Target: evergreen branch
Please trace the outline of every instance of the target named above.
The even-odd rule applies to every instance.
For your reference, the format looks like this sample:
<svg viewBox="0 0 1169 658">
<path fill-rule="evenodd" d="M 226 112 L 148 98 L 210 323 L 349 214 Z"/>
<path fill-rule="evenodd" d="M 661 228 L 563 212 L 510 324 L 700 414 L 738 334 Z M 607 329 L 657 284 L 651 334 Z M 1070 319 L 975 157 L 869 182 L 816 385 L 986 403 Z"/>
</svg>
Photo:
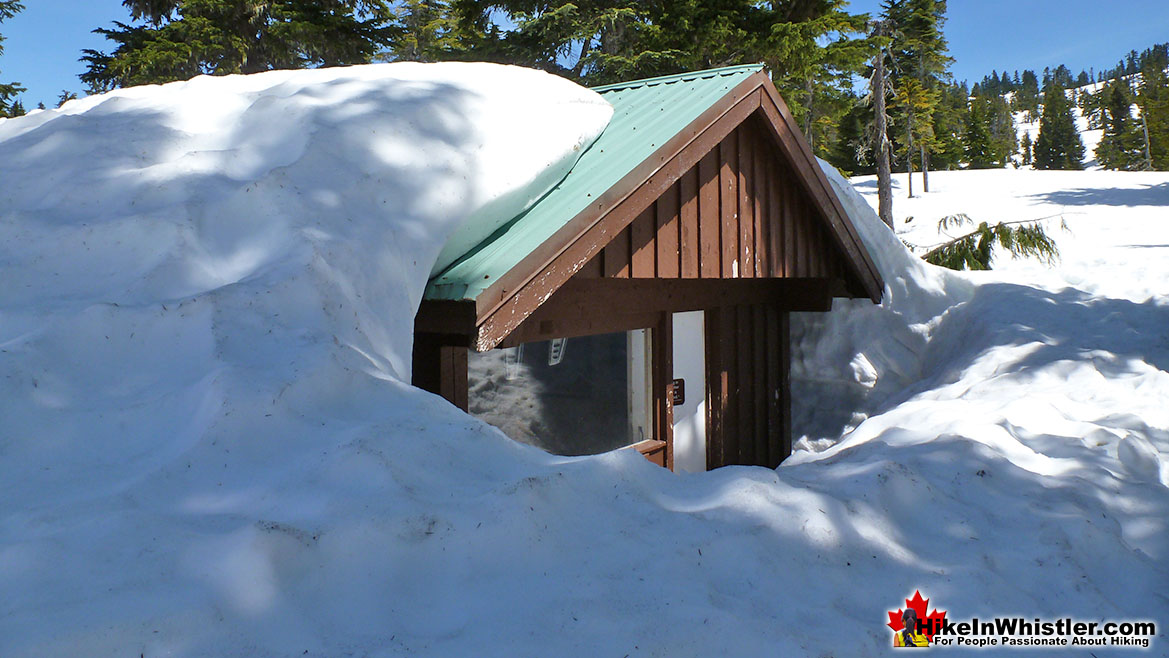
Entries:
<svg viewBox="0 0 1169 658">
<path fill-rule="evenodd" d="M 1043 228 L 1041 222 L 1057 217 L 1061 219 L 1061 230 L 1068 230 L 1062 215 L 1052 215 L 1035 219 L 1000 222 L 991 227 L 984 221 L 974 230 L 928 249 L 921 257 L 926 262 L 956 270 L 989 270 L 993 252 L 996 246 L 1005 250 L 1015 258 L 1026 257 L 1035 258 L 1049 265 L 1055 264 L 1059 258 L 1058 246 Z M 973 223 L 972 219 L 962 213 L 941 218 L 939 228 Z"/>
</svg>

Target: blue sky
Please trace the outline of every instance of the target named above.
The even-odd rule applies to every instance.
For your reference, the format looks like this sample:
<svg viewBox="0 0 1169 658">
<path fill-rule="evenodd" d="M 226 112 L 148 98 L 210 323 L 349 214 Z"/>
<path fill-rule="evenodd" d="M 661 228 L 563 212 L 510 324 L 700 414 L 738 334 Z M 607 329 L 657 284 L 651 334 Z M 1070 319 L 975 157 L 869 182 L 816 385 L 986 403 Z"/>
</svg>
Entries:
<svg viewBox="0 0 1169 658">
<path fill-rule="evenodd" d="M 949 0 L 946 32 L 954 62 L 953 69 L 955 79 L 975 82 L 994 69 L 1042 69 L 1064 63 L 1076 74 L 1082 69 L 1111 67 L 1130 49 L 1142 50 L 1158 42 L 1169 42 L 1169 0 Z M 4 55 L 0 57 L 0 80 L 21 82 L 29 90 L 22 98 L 30 109 L 40 100 L 52 106 L 62 89 L 77 91 L 83 87 L 76 76 L 84 69 L 78 59 L 85 48 L 104 49 L 109 42 L 90 32 L 96 27 L 109 26 L 113 20 L 129 20 L 120 0 L 26 0 L 26 10 L 0 26 L 0 31 L 6 38 Z M 852 11 L 878 13 L 880 0 L 852 0 Z"/>
</svg>

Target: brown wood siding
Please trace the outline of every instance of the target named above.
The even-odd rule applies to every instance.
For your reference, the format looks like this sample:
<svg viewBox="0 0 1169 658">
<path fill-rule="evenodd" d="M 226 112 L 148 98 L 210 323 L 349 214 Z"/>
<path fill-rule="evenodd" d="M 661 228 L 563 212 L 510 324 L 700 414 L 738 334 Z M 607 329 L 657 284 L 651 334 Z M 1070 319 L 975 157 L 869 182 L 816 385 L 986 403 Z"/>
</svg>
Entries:
<svg viewBox="0 0 1169 658">
<path fill-rule="evenodd" d="M 575 276 L 579 278 L 709 278 L 812 277 L 844 279 L 844 262 L 827 230 L 824 218 L 757 122 L 751 119 L 738 127 L 644 210 Z"/>
<path fill-rule="evenodd" d="M 706 311 L 706 355 L 708 416 L 707 421 L 707 453 L 708 469 L 729 465 L 758 465 L 774 468 L 791 453 L 790 420 L 790 389 L 788 373 L 790 368 L 790 338 L 787 321 L 788 315 L 774 305 L 756 304 L 723 307 Z"/>
<path fill-rule="evenodd" d="M 441 396 L 465 412 L 468 408 L 468 348 L 448 345 L 447 336 L 416 332 L 412 357 L 412 381 L 413 385 Z"/>
</svg>

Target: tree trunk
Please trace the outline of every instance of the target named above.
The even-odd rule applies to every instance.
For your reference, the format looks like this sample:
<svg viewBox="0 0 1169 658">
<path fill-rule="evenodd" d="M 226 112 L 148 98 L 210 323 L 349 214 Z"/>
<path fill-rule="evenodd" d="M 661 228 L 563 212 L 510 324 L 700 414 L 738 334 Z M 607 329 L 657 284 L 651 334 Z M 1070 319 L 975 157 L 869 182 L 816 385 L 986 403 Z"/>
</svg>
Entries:
<svg viewBox="0 0 1169 658">
<path fill-rule="evenodd" d="M 906 152 L 907 182 L 908 198 L 913 198 L 912 178 L 913 170 L 912 156 L 913 154 L 912 128 L 913 119 L 911 111 L 907 118 L 906 127 Z"/>
<path fill-rule="evenodd" d="M 814 122 L 814 113 L 813 82 L 810 77 L 805 80 L 805 89 L 807 96 L 807 106 L 805 114 L 805 120 L 804 133 L 810 147 L 815 153 L 814 144 L 814 136 L 812 131 Z"/>
<path fill-rule="evenodd" d="M 1140 118 L 1141 116 L 1144 138 L 1145 161 L 1140 169 L 1150 171 L 1154 169 L 1152 163 L 1149 135 L 1145 115 L 1146 114 L 1141 107 Z"/>
<path fill-rule="evenodd" d="M 929 161 L 928 153 L 923 143 L 921 146 L 921 159 L 923 182 L 923 193 L 929 193 L 928 181 Z"/>
<path fill-rule="evenodd" d="M 876 119 L 876 153 L 878 168 L 878 179 L 879 217 L 893 230 L 892 207 L 891 172 L 889 142 L 887 134 L 886 98 L 886 85 L 882 46 L 875 60 L 871 89 L 874 98 Z M 884 26 L 878 23 L 877 36 L 884 36 Z"/>
</svg>

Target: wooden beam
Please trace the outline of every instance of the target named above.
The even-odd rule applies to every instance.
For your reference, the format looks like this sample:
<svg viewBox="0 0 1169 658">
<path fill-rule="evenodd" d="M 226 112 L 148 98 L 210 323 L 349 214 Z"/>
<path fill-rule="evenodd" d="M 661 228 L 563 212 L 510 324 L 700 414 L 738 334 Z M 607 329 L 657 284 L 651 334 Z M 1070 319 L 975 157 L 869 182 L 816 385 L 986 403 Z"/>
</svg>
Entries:
<svg viewBox="0 0 1169 658">
<path fill-rule="evenodd" d="M 828 311 L 831 306 L 830 292 L 834 287 L 833 280 L 816 278 L 796 279 L 602 279 L 573 279 L 567 283 L 528 319 L 533 322 L 572 318 L 589 318 L 595 316 L 667 312 L 673 313 L 744 304 L 767 303 L 788 311 Z"/>
<path fill-rule="evenodd" d="M 611 312 L 586 315 L 573 314 L 569 316 L 551 317 L 543 315 L 530 317 L 503 340 L 498 343 L 495 347 L 513 347 L 524 343 L 550 340 L 554 338 L 570 338 L 628 331 L 654 327 L 658 321 L 658 312 L 635 312 L 629 313 Z"/>
<path fill-rule="evenodd" d="M 415 318 L 414 330 L 416 334 L 423 333 L 436 334 L 463 335 L 468 339 L 476 333 L 476 323 L 475 303 L 469 300 L 459 301 L 435 300 L 422 300 Z"/>
</svg>

